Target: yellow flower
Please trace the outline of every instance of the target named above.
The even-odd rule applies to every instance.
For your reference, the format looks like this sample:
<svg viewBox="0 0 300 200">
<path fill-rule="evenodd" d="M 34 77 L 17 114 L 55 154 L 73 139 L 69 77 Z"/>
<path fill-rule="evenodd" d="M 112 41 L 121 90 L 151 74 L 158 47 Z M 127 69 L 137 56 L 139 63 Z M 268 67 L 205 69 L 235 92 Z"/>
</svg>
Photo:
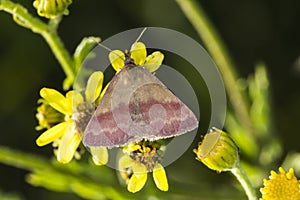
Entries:
<svg viewBox="0 0 300 200">
<path fill-rule="evenodd" d="M 39 124 L 40 125 L 36 126 L 36 130 L 48 129 L 57 124 L 63 121 L 64 121 L 64 115 L 56 110 L 50 106 L 48 102 L 43 99 L 39 99 L 38 102 L 40 104 L 37 109 L 36 119 L 37 117 Z"/>
<path fill-rule="evenodd" d="M 48 144 L 54 142 L 54 146 L 59 146 L 56 152 L 57 160 L 62 163 L 67 163 L 71 161 L 77 149 L 81 142 L 83 132 L 90 118 L 94 112 L 96 107 L 95 103 L 99 97 L 101 92 L 103 80 L 103 72 L 94 72 L 89 78 L 85 92 L 85 99 L 79 91 L 70 91 L 64 96 L 56 90 L 47 88 L 42 88 L 40 92 L 41 96 L 47 104 L 60 113 L 64 115 L 64 120 L 58 124 L 50 128 L 39 136 L 36 141 L 38 146 L 43 146 Z M 107 148 L 100 147 L 102 148 L 92 148 L 91 152 L 93 156 L 93 161 L 98 165 L 106 164 L 108 159 Z"/>
<path fill-rule="evenodd" d="M 135 42 L 131 47 L 130 53 L 126 52 L 125 51 L 125 55 L 122 51 L 118 50 L 115 50 L 111 52 L 110 51 L 109 58 L 111 63 L 113 67 L 117 72 L 124 67 L 124 63 L 126 56 L 128 56 L 133 60 L 136 65 L 144 67 L 146 69 L 151 72 L 155 72 L 160 66 L 161 65 L 164 58 L 164 56 L 161 52 L 157 51 L 147 56 L 146 46 L 141 42 Z"/>
<path fill-rule="evenodd" d="M 300 200 L 300 186 L 299 182 L 296 177 L 295 177 L 293 168 L 289 168 L 291 169 L 286 173 L 284 169 L 281 166 L 279 169 L 279 174 L 272 170 L 268 180 L 266 179 L 263 180 L 264 184 L 264 187 L 260 189 L 260 190 L 262 194 L 262 200 L 286 200 L 284 199 L 291 200 Z"/>
<path fill-rule="evenodd" d="M 152 172 L 154 181 L 156 185 L 160 190 L 164 191 L 168 191 L 168 183 L 166 173 L 163 167 L 159 162 L 161 158 L 160 152 L 159 150 L 160 146 L 157 142 L 141 141 L 143 142 L 129 144 L 128 146 L 123 148 L 125 154 L 120 158 L 119 163 L 119 168 L 121 173 L 121 177 L 126 181 L 127 185 L 127 191 L 134 193 L 140 191 L 144 186 L 147 180 L 148 172 Z"/>
</svg>

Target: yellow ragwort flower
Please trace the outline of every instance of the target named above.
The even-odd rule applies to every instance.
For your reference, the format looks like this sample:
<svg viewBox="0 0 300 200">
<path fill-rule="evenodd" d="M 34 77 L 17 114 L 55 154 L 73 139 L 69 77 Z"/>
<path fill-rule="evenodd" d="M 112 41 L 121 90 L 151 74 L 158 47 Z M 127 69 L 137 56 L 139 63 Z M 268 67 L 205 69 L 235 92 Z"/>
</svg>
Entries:
<svg viewBox="0 0 300 200">
<path fill-rule="evenodd" d="M 132 143 L 127 146 L 123 148 L 124 154 L 119 161 L 119 168 L 121 173 L 121 177 L 126 181 L 127 186 L 127 190 L 130 192 L 135 193 L 141 190 L 144 186 L 147 180 L 148 172 L 152 172 L 153 178 L 156 185 L 160 190 L 164 191 L 168 191 L 168 183 L 166 173 L 162 165 L 159 163 L 161 158 L 160 145 L 156 142 L 143 141 L 138 143 Z"/>
<path fill-rule="evenodd" d="M 38 130 L 48 129 L 57 124 L 63 121 L 64 121 L 64 115 L 56 110 L 52 107 L 50 106 L 48 102 L 43 99 L 39 99 L 38 102 L 40 104 L 37 109 L 36 119 L 37 117 L 39 124 L 40 125 L 36 126 L 36 130 L 40 131 Z"/>
<path fill-rule="evenodd" d="M 151 72 L 155 72 L 160 66 L 161 65 L 164 58 L 164 56 L 161 52 L 157 51 L 153 52 L 152 54 L 147 56 L 146 46 L 141 42 L 135 42 L 131 47 L 130 51 L 129 53 L 125 52 L 125 55 L 122 51 L 118 50 L 115 50 L 111 52 L 110 51 L 109 58 L 111 63 L 113 67 L 117 72 L 124 67 L 124 65 L 125 57 L 128 56 L 133 60 L 136 65 L 144 67 L 146 69 Z"/>
<path fill-rule="evenodd" d="M 77 149 L 81 142 L 83 132 L 89 120 L 96 108 L 95 103 L 100 96 L 103 82 L 103 72 L 94 72 L 89 78 L 85 91 L 85 99 L 79 91 L 70 91 L 64 96 L 56 90 L 47 88 L 41 88 L 40 94 L 44 101 L 54 109 L 64 115 L 64 120 L 50 128 L 39 136 L 36 141 L 38 146 L 43 146 L 48 144 L 54 142 L 54 146 L 59 146 L 56 152 L 57 160 L 62 163 L 67 163 L 71 161 Z M 107 149 L 103 147 L 93 148 L 92 147 L 91 152 L 93 156 L 93 161 L 98 165 L 106 164 L 108 160 L 108 156 Z M 41 114 L 37 116 L 41 116 L 47 115 L 47 113 Z M 43 120 L 45 119 L 46 118 L 41 117 L 37 120 Z M 48 124 L 43 121 L 43 124 Z"/>
<path fill-rule="evenodd" d="M 263 180 L 264 184 L 264 187 L 260 189 L 260 190 L 262 194 L 262 200 L 300 200 L 300 186 L 299 182 L 296 177 L 295 177 L 293 168 L 289 168 L 291 169 L 286 173 L 284 169 L 280 166 L 278 175 L 276 172 L 272 170 L 268 180 L 266 179 Z"/>
</svg>

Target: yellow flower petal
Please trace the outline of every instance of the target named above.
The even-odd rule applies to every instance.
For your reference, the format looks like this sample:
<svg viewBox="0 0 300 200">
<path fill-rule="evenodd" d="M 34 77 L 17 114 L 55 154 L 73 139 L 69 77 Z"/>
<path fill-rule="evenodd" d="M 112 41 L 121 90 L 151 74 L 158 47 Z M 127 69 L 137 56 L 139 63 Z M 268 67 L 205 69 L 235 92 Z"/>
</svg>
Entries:
<svg viewBox="0 0 300 200">
<path fill-rule="evenodd" d="M 100 71 L 96 72 L 94 72 L 89 78 L 87 84 L 87 86 L 85 92 L 86 100 L 91 103 L 95 101 L 99 96 L 102 89 L 102 87 L 104 76 L 102 72 Z"/>
<path fill-rule="evenodd" d="M 135 193 L 141 190 L 144 186 L 146 182 L 147 178 L 147 173 L 144 173 L 144 174 L 140 176 L 136 176 L 135 174 L 132 175 L 129 181 L 127 186 L 127 190 L 130 192 Z"/>
<path fill-rule="evenodd" d="M 67 163 L 71 161 L 81 141 L 81 137 L 79 133 L 75 133 L 74 131 L 74 127 L 70 127 L 64 135 L 63 135 L 61 143 L 58 148 L 57 155 L 57 160 L 62 163 Z"/>
<path fill-rule="evenodd" d="M 135 61 L 133 62 L 137 65 L 141 65 L 140 66 L 144 64 L 146 59 L 147 54 L 146 50 L 146 46 L 141 42 L 138 42 L 134 43 L 131 47 L 130 53 L 130 57 Z"/>
<path fill-rule="evenodd" d="M 164 169 L 162 165 L 158 164 L 156 164 L 153 170 L 153 178 L 155 183 L 157 187 L 158 188 L 163 191 L 168 191 L 168 182 L 166 174 Z"/>
<path fill-rule="evenodd" d="M 91 153 L 93 157 L 93 162 L 97 165 L 105 165 L 108 161 L 108 152 L 106 147 L 92 147 L 90 148 L 91 152 Z"/>
<path fill-rule="evenodd" d="M 160 53 L 162 52 L 157 51 L 151 54 L 152 55 L 147 56 L 145 63 L 143 66 L 145 68 L 152 73 L 153 72 L 157 70 L 160 66 L 162 63 L 164 58 L 164 54 Z"/>
<path fill-rule="evenodd" d="M 84 100 L 81 94 L 79 93 L 81 92 L 75 91 L 69 91 L 66 95 L 66 97 L 69 101 L 72 106 L 73 110 L 76 108 L 77 108 L 78 105 L 84 101 Z"/>
<path fill-rule="evenodd" d="M 52 142 L 56 139 L 60 138 L 66 131 L 70 125 L 72 123 L 68 122 L 63 122 L 54 126 L 43 133 L 37 138 L 36 143 L 39 146 L 43 146 Z"/>
<path fill-rule="evenodd" d="M 60 93 L 57 91 L 53 89 L 46 88 L 42 88 L 40 91 L 40 96 L 44 98 L 49 104 L 51 106 L 58 111 L 66 115 L 71 115 L 72 113 L 72 106 L 70 102 Z"/>
<path fill-rule="evenodd" d="M 64 121 L 64 115 L 56 110 L 45 101 L 47 100 L 41 99 L 37 102 L 42 104 L 37 108 L 37 110 L 36 117 L 39 123 L 39 125 L 35 127 L 36 129 L 37 130 L 48 129 L 55 125 Z"/>
<path fill-rule="evenodd" d="M 122 67 L 123 69 L 124 64 L 125 56 L 123 52 L 119 50 L 115 50 L 109 53 L 109 59 L 111 63 L 111 64 L 115 70 L 116 71 L 118 72 Z"/>
<path fill-rule="evenodd" d="M 134 152 L 135 151 L 139 149 L 141 149 L 141 145 L 136 144 L 136 143 L 133 142 L 127 145 L 128 146 L 123 147 L 123 152 L 128 153 Z"/>
<path fill-rule="evenodd" d="M 273 200 L 292 199 L 299 200 L 300 198 L 300 186 L 299 182 L 294 174 L 294 170 L 292 168 L 287 172 L 281 167 L 280 166 L 279 171 L 278 175 L 275 171 L 272 170 L 268 181 L 267 179 L 263 179 L 264 187 L 259 190 L 262 194 L 262 200 Z"/>
<path fill-rule="evenodd" d="M 126 154 L 124 154 L 119 160 L 119 166 L 120 170 L 123 170 L 132 166 L 133 164 L 133 160 Z"/>
<path fill-rule="evenodd" d="M 133 163 L 131 167 L 132 167 L 133 173 L 138 177 L 142 176 L 146 173 L 148 172 L 146 166 L 137 162 L 133 160 L 132 161 Z"/>
</svg>

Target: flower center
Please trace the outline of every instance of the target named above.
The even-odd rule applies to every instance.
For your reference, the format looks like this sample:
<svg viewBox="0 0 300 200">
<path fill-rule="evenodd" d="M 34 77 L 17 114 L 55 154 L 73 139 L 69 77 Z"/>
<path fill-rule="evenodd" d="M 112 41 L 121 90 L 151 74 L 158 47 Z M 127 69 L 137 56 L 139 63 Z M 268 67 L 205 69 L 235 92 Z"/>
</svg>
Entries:
<svg viewBox="0 0 300 200">
<path fill-rule="evenodd" d="M 124 152 L 128 153 L 131 159 L 146 166 L 146 167 L 148 171 L 152 171 L 155 165 L 155 164 L 159 163 L 162 159 L 163 154 L 162 150 L 160 150 L 161 145 L 159 142 L 155 141 L 147 141 L 143 140 L 143 141 L 136 143 L 131 144 L 126 148 L 124 148 Z"/>
<path fill-rule="evenodd" d="M 79 133 L 83 133 L 90 119 L 95 111 L 96 108 L 94 104 L 93 103 L 83 102 L 84 103 L 80 103 L 76 108 L 76 111 L 72 114 L 72 118 L 74 121 L 76 125 L 76 128 Z"/>
</svg>

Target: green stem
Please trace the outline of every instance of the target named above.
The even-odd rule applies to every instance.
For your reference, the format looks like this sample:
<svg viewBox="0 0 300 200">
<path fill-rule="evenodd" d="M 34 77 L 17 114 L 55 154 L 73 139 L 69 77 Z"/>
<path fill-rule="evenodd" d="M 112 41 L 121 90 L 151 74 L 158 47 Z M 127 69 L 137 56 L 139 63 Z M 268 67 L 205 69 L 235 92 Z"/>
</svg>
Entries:
<svg viewBox="0 0 300 200">
<path fill-rule="evenodd" d="M 231 171 L 232 173 L 237 179 L 239 181 L 245 192 L 248 197 L 249 200 L 257 200 L 257 198 L 256 193 L 251 184 L 245 172 L 241 166 L 239 164 L 237 167 L 232 169 Z"/>
<path fill-rule="evenodd" d="M 57 59 L 60 63 L 68 79 L 70 79 L 70 80 L 72 83 L 75 78 L 75 70 L 74 64 L 68 52 L 65 48 L 56 31 L 46 31 L 41 33 L 41 34 L 47 42 L 50 47 L 52 51 L 55 55 Z"/>
<path fill-rule="evenodd" d="M 248 133 L 253 134 L 254 132 L 251 121 L 248 111 L 248 107 L 249 107 L 245 98 L 237 83 L 237 77 L 234 65 L 232 61 L 224 44 L 212 24 L 207 17 L 204 11 L 198 3 L 194 0 L 176 0 L 176 1 L 184 13 L 196 30 L 206 46 L 209 52 L 213 58 L 221 73 L 224 80 L 225 87 L 232 105 L 235 113 L 237 117 L 248 132 Z"/>
<path fill-rule="evenodd" d="M 4 163 L 15 167 L 24 169 L 29 170 L 31 170 L 44 169 L 49 167 L 49 163 L 47 163 L 47 161 L 41 158 L 38 158 L 34 156 L 29 154 L 25 154 L 21 152 L 14 150 L 1 146 L 0 147 L 0 163 Z"/>
<path fill-rule="evenodd" d="M 0 0 L 0 10 L 3 10 L 8 13 L 12 14 L 14 21 L 20 25 L 32 30 L 32 31 L 36 33 L 40 33 L 47 30 L 47 25 L 40 20 L 34 17 L 28 13 L 27 9 L 26 9 L 22 6 L 19 4 L 14 3 L 8 0 Z"/>
<path fill-rule="evenodd" d="M 35 186 L 39 186 L 47 188 L 52 190 L 59 191 L 64 191 L 66 192 L 71 191 L 84 198 L 89 199 L 106 199 L 110 198 L 115 199 L 130 199 L 131 195 L 126 192 L 123 192 L 115 188 L 108 185 L 109 183 L 102 182 L 98 182 L 94 179 L 90 179 L 79 172 L 84 172 L 90 169 L 82 169 L 73 171 L 68 168 L 73 166 L 68 165 L 59 165 L 56 167 L 48 161 L 40 157 L 26 153 L 7 148 L 7 147 L 0 146 L 0 163 L 6 164 L 12 166 L 23 169 L 25 169 L 32 172 L 27 177 L 28 182 Z"/>
<path fill-rule="evenodd" d="M 61 65 L 68 79 L 73 80 L 75 79 L 75 67 L 70 55 L 64 46 L 57 33 L 57 26 L 60 20 L 58 19 L 54 19 L 49 21 L 49 26 L 37 18 L 33 17 L 24 7 L 19 4 L 14 3 L 8 0 L 0 0 L 0 10 L 4 10 L 6 12 L 12 14 L 14 21 L 20 25 L 31 30 L 36 33 L 41 34 L 50 47 L 55 56 Z"/>
</svg>

